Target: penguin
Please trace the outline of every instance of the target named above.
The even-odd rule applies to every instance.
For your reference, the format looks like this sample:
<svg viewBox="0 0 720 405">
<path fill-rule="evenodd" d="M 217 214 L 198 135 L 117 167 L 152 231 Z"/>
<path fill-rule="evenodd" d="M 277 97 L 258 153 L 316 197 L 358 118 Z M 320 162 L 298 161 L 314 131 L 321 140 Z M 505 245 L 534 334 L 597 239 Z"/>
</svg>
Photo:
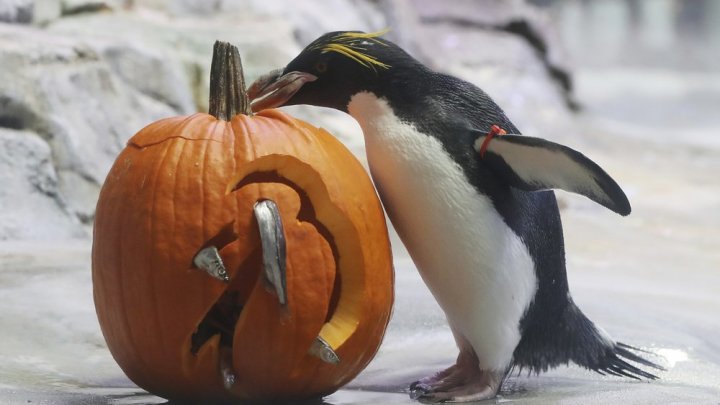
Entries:
<svg viewBox="0 0 720 405">
<path fill-rule="evenodd" d="M 333 108 L 352 115 L 363 130 L 370 173 L 388 215 L 424 281 L 444 313 L 460 352 L 453 366 L 410 384 L 410 397 L 425 402 L 465 402 L 493 398 L 512 369 L 538 373 L 571 362 L 598 373 L 652 380 L 658 377 L 640 367 L 663 368 L 635 353 L 640 350 L 616 341 L 584 315 L 573 301 L 568 288 L 562 227 L 554 188 L 580 194 L 625 217 L 632 211 L 628 199 L 618 184 L 600 167 L 577 150 L 540 138 L 523 136 L 497 104 L 477 86 L 452 76 L 431 70 L 378 33 L 347 31 L 326 33 L 311 43 L 288 65 L 258 78 L 247 91 L 254 110 L 300 104 Z"/>
</svg>

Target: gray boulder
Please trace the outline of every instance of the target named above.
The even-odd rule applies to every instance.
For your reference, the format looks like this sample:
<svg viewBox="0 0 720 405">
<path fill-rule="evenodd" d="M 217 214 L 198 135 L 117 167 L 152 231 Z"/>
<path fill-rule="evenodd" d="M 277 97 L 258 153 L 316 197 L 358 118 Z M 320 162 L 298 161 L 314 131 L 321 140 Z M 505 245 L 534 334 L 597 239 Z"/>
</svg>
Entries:
<svg viewBox="0 0 720 405">
<path fill-rule="evenodd" d="M 128 85 L 113 67 L 108 61 L 102 60 L 98 51 L 101 47 L 76 39 L 55 35 L 30 27 L 17 27 L 0 26 L 0 60 L 5 61 L 0 76 L 0 126 L 21 130 L 30 130 L 42 137 L 50 147 L 55 171 L 59 178 L 59 190 L 71 214 L 88 224 L 92 219 L 98 191 L 111 164 L 130 136 L 150 122 L 176 113 L 173 107 L 132 86 Z M 175 104 L 189 108 L 191 98 L 186 90 L 186 97 L 176 97 L 179 101 Z M 187 84 L 180 82 L 167 87 L 187 88 Z M 160 66 L 156 71 L 164 73 Z"/>
<path fill-rule="evenodd" d="M 569 87 L 562 84 L 562 58 L 554 49 L 551 25 L 534 9 L 517 0 L 478 2 L 474 1 L 438 2 L 427 0 L 334 0 L 326 1 L 264 0 L 182 1 L 160 0 L 137 1 L 129 0 L 0 0 L 0 21 L 32 22 L 36 25 L 0 24 L 0 129 L 33 134 L 44 142 L 49 159 L 13 162 L 12 170 L 36 163 L 36 173 L 52 169 L 53 194 L 37 194 L 32 183 L 20 188 L 18 181 L 2 177 L 0 186 L 6 190 L 0 197 L 1 207 L 14 207 L 17 200 L 46 198 L 45 206 L 54 207 L 51 216 L 68 227 L 64 232 L 52 227 L 43 237 L 77 235 L 78 224 L 91 225 L 98 192 L 109 168 L 129 137 L 146 125 L 163 117 L 207 111 L 210 61 L 214 40 L 233 42 L 240 50 L 248 83 L 269 70 L 285 65 L 309 42 L 324 32 L 336 30 L 376 31 L 390 26 L 388 36 L 431 67 L 460 76 L 480 86 L 496 99 L 525 133 L 552 138 L 552 133 L 569 132 Z M 330 110 L 299 106 L 287 109 L 295 116 L 332 132 L 364 162 L 364 141 L 359 127 L 350 117 Z M 30 211 L 18 210 L 13 221 L 31 226 L 37 221 Z M 0 228 L 0 237 L 33 238 L 32 234 Z M 16 157 L 5 154 L 6 164 Z"/>
<path fill-rule="evenodd" d="M 33 19 L 33 0 L 0 0 L 0 23 L 30 23 Z"/>
<path fill-rule="evenodd" d="M 80 222 L 70 213 L 59 191 L 57 175 L 54 168 L 50 146 L 34 132 L 0 128 L 0 240 L 25 239 L 48 239 L 75 238 L 84 236 L 85 232 Z"/>
<path fill-rule="evenodd" d="M 93 38 L 93 42 L 103 43 L 100 58 L 108 61 L 116 68 L 119 75 L 125 77 L 144 92 L 165 97 L 170 93 L 181 91 L 191 93 L 193 111 L 207 111 L 209 72 L 213 44 L 217 39 L 229 42 L 239 47 L 248 80 L 252 80 L 259 75 L 280 66 L 301 49 L 294 40 L 291 26 L 277 18 L 249 13 L 231 12 L 198 18 L 194 16 L 169 16 L 158 11 L 138 8 L 133 10 L 110 13 L 83 14 L 58 20 L 48 26 L 47 30 L 58 35 L 82 39 Z M 173 84 L 177 89 L 165 88 L 162 92 L 150 88 L 168 80 L 165 73 L 183 81 Z M 185 107 L 186 101 L 174 100 L 171 104 Z M 129 63 L 136 67 L 127 67 Z M 143 65 L 139 72 L 139 64 Z M 136 61 L 131 63 L 128 58 Z M 185 113 L 192 111 L 178 111 Z"/>
<path fill-rule="evenodd" d="M 404 6 L 402 15 L 396 11 L 391 14 L 400 25 L 412 27 L 413 35 L 398 35 L 399 39 L 416 52 L 416 56 L 435 69 L 455 75 L 476 84 L 492 97 L 506 112 L 519 128 L 529 135 L 553 138 L 554 133 L 568 130 L 572 125 L 571 109 L 576 108 L 569 69 L 563 64 L 552 26 L 544 13 L 520 0 L 487 1 L 459 0 L 450 3 L 430 0 L 406 0 L 399 3 L 409 3 L 412 7 Z M 385 1 L 393 5 L 385 7 L 391 12 L 399 7 L 395 2 Z"/>
</svg>

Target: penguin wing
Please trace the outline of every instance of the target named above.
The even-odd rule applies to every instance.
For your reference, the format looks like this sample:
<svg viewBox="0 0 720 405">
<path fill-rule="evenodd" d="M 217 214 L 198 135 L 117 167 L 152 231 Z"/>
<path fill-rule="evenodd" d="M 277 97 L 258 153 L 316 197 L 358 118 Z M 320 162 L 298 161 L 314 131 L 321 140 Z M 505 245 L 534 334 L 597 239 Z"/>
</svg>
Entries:
<svg viewBox="0 0 720 405">
<path fill-rule="evenodd" d="M 475 149 L 480 153 L 484 142 L 486 150 L 482 150 L 482 161 L 513 187 L 527 191 L 536 191 L 552 189 L 559 189 L 583 195 L 617 213 L 624 216 L 628 215 L 631 211 L 630 203 L 621 188 L 602 168 L 578 151 L 559 144 L 538 138 L 516 135 L 498 135 L 485 143 L 487 134 L 482 134 L 475 142 Z"/>
</svg>

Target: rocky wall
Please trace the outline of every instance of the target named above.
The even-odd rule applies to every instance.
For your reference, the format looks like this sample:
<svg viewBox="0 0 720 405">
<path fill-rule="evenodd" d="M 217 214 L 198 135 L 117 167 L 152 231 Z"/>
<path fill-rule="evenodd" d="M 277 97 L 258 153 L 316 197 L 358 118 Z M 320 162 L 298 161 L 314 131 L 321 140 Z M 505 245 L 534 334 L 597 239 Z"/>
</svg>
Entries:
<svg viewBox="0 0 720 405">
<path fill-rule="evenodd" d="M 520 1 L 465 1 L 437 2 L 429 0 L 314 0 L 310 1 L 212 0 L 85 1 L 81 0 L 0 0 L 0 203 L 0 239 L 54 239 L 90 237 L 96 199 L 107 171 L 129 137 L 148 123 L 167 116 L 205 111 L 212 44 L 217 38 L 239 46 L 248 80 L 286 63 L 316 36 L 331 30 L 377 30 L 390 27 L 388 35 L 432 68 L 456 74 L 481 86 L 531 133 L 564 126 L 573 103 L 569 77 L 552 38 L 552 27 L 540 13 Z M 332 131 L 364 161 L 362 132 L 352 119 L 335 111 L 300 106 L 289 108 L 291 113 Z"/>
</svg>

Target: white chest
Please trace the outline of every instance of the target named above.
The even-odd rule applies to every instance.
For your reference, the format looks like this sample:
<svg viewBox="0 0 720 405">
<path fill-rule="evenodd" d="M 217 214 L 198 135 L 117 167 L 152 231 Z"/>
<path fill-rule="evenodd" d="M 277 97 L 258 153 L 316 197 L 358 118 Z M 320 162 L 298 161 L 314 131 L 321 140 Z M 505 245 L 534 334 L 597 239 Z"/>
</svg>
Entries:
<svg viewBox="0 0 720 405">
<path fill-rule="evenodd" d="M 525 246 L 516 234 L 507 226 L 490 201 L 467 182 L 462 170 L 445 151 L 437 139 L 419 132 L 411 125 L 401 122 L 386 102 L 369 93 L 361 93 L 350 99 L 349 112 L 360 124 L 363 130 L 371 173 L 390 218 L 429 288 L 446 314 L 455 332 L 460 333 L 470 342 L 477 353 L 483 368 L 502 369 L 509 363 L 514 349 L 520 338 L 518 323 L 533 297 L 537 286 L 532 260 Z"/>
</svg>

